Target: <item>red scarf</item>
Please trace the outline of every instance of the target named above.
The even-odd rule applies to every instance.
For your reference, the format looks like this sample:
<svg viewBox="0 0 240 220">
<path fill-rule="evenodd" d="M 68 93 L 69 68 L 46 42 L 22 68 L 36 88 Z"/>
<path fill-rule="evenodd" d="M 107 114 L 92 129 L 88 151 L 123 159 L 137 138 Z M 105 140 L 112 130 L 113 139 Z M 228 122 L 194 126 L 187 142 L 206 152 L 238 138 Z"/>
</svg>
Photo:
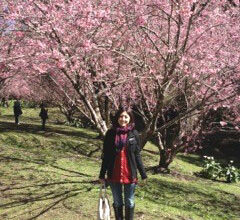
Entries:
<svg viewBox="0 0 240 220">
<path fill-rule="evenodd" d="M 129 131 L 133 130 L 133 126 L 131 125 L 127 125 L 129 126 L 121 127 L 116 128 L 115 144 L 116 148 L 117 148 L 117 152 L 121 151 L 122 150 L 125 145 L 126 147 L 127 140 L 127 136 L 123 134 L 127 134 Z"/>
</svg>

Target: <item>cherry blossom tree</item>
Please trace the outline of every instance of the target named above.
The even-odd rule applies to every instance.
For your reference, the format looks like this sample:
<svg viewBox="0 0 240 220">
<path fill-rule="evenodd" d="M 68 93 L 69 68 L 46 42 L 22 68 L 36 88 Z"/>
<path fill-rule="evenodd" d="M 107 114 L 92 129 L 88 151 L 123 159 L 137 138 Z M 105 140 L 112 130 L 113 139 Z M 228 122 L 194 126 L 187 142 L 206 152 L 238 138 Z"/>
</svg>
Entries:
<svg viewBox="0 0 240 220">
<path fill-rule="evenodd" d="M 12 72 L 20 72 L 24 76 L 30 75 L 38 77 L 42 74 L 47 74 L 61 87 L 66 78 L 78 94 L 79 98 L 84 104 L 84 109 L 80 108 L 82 114 L 86 115 L 93 124 L 95 124 L 102 135 L 106 132 L 107 128 L 105 121 L 102 117 L 99 106 L 98 100 L 101 95 L 98 95 L 98 87 L 104 86 L 97 80 L 102 76 L 98 76 L 95 69 L 102 67 L 97 67 L 98 59 L 104 58 L 104 51 L 100 52 L 93 47 L 95 38 L 100 41 L 101 38 L 95 36 L 104 19 L 107 12 L 108 1 L 93 5 L 94 2 L 86 1 L 17 1 L 8 3 L 8 14 L 7 19 L 13 21 L 15 27 L 14 32 L 6 36 L 7 46 L 12 45 L 11 51 L 12 57 L 18 57 L 14 60 L 11 60 L 8 64 Z M 52 76 L 61 75 L 57 80 Z M 22 55 L 17 56 L 17 53 Z"/>
<path fill-rule="evenodd" d="M 122 3 L 122 14 L 119 19 L 122 23 L 118 26 L 119 34 L 123 40 L 121 46 L 114 51 L 125 57 L 131 65 L 130 75 L 135 78 L 135 84 L 131 84 L 131 95 L 135 91 L 140 101 L 138 112 L 142 114 L 146 126 L 142 134 L 143 144 L 153 135 L 157 135 L 160 155 L 160 168 L 167 168 L 178 151 L 184 147 L 189 136 L 187 132 L 191 133 L 194 125 L 192 119 L 194 115 L 200 114 L 203 109 L 221 105 L 233 105 L 239 103 L 239 65 L 240 59 L 239 42 L 239 26 L 237 21 L 239 17 L 239 5 L 234 7 L 226 1 L 215 1 L 208 0 L 204 1 L 148 1 L 143 5 L 143 1 Z M 169 118 L 167 112 L 173 108 L 179 113 Z M 179 131 L 179 135 L 171 137 L 170 133 Z M 188 132 L 186 128 L 190 123 L 191 125 Z M 164 122 L 158 126 L 159 119 Z"/>
<path fill-rule="evenodd" d="M 196 122 L 194 117 L 211 106 L 230 105 L 236 105 L 240 100 L 239 94 L 240 28 L 239 4 L 234 1 L 192 0 L 138 0 L 134 1 L 128 0 L 116 1 L 104 0 L 100 1 L 94 0 L 73 1 L 59 0 L 39 0 L 31 1 L 17 0 L 7 2 L 7 11 L 4 15 L 6 19 L 14 24 L 14 30 L 5 35 L 2 40 L 4 65 L 8 67 L 8 74 L 20 74 L 24 79 L 28 76 L 34 77 L 47 76 L 61 89 L 66 85 L 62 91 L 65 95 L 91 123 L 95 125 L 100 134 L 104 135 L 109 125 L 109 113 L 111 109 L 116 109 L 120 104 L 134 106 L 136 113 L 140 115 L 144 122 L 144 129 L 141 135 L 142 148 L 150 138 L 157 137 L 160 159 L 159 167 L 167 169 L 177 152 L 186 146 L 186 142 Z M 72 100 L 71 93 L 77 94 Z M 178 134 L 168 136 L 171 132 Z"/>
</svg>

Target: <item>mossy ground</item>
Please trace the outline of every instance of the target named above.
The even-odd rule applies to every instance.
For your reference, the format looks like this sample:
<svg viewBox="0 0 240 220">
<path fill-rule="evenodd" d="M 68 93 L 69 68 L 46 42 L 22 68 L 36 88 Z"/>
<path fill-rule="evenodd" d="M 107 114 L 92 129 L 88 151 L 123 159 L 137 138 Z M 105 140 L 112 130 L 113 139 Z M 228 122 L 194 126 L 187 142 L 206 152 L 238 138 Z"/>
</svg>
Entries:
<svg viewBox="0 0 240 220">
<path fill-rule="evenodd" d="M 12 219 L 21 220 L 32 219 L 57 220 L 88 219 L 92 220 L 96 219 L 99 188 L 97 181 L 100 164 L 102 141 L 97 138 L 98 134 L 94 131 L 90 130 L 70 127 L 63 124 L 64 118 L 56 109 L 49 109 L 49 118 L 46 131 L 41 131 L 40 117 L 38 117 L 39 109 L 23 109 L 23 114 L 20 119 L 21 124 L 17 127 L 13 124 L 12 108 L 0 108 L 0 219 Z M 198 156 L 180 154 L 171 165 L 171 174 L 155 175 L 148 170 L 148 183 L 144 186 L 138 186 L 136 192 L 136 219 L 157 220 L 161 219 L 172 220 L 235 220 L 240 219 L 240 183 L 228 184 L 220 181 L 216 182 L 195 177 L 194 172 L 200 171 L 202 162 Z M 142 154 L 144 163 L 147 168 L 156 165 L 158 161 L 157 148 L 149 142 Z"/>
</svg>

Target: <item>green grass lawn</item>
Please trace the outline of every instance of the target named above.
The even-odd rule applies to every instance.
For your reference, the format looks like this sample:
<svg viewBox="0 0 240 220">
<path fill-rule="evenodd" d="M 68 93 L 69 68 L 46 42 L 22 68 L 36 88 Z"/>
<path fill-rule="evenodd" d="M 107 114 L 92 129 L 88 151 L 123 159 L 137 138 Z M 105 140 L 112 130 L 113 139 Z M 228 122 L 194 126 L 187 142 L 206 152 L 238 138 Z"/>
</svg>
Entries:
<svg viewBox="0 0 240 220">
<path fill-rule="evenodd" d="M 20 124 L 17 128 L 13 122 L 12 109 L 0 108 L 0 219 L 31 220 L 29 219 L 53 220 L 96 219 L 99 188 L 97 181 L 100 164 L 102 141 L 96 138 L 98 134 L 91 130 L 75 128 L 63 125 L 64 117 L 55 109 L 49 109 L 49 118 L 46 131 L 41 131 L 40 117 L 38 117 L 39 109 L 23 109 L 23 114 L 20 119 Z M 136 192 L 136 220 L 157 220 L 161 219 L 172 220 L 235 220 L 240 219 L 240 183 L 228 184 L 220 181 L 216 182 L 195 177 L 194 172 L 201 170 L 202 161 L 198 156 L 180 154 L 171 165 L 171 174 L 155 175 L 148 171 L 148 183 L 144 186 L 138 186 Z M 158 163 L 157 148 L 148 142 L 146 149 L 142 151 L 143 160 L 146 167 L 151 167 Z"/>
</svg>

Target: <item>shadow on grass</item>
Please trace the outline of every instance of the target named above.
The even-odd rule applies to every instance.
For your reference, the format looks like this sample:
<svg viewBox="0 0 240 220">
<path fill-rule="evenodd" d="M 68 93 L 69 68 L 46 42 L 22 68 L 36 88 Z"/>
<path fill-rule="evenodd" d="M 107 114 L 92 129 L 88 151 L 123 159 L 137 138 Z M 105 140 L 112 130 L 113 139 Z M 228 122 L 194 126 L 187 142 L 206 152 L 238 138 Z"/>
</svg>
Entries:
<svg viewBox="0 0 240 220">
<path fill-rule="evenodd" d="M 143 197 L 147 200 L 158 204 L 161 206 L 166 206 L 171 207 L 191 213 L 195 213 L 200 216 L 204 218 L 206 214 L 206 207 L 208 217 L 211 216 L 216 218 L 216 214 L 220 219 L 227 219 L 225 215 L 227 213 L 233 216 L 239 216 L 240 210 L 240 200 L 235 195 L 215 189 L 211 188 L 208 186 L 202 188 L 198 188 L 190 184 L 183 184 L 154 178 L 148 181 L 148 185 L 140 190 L 138 197 Z"/>
<path fill-rule="evenodd" d="M 148 149 L 143 149 L 143 151 L 147 152 L 154 155 L 159 155 L 159 153 Z"/>
<path fill-rule="evenodd" d="M 41 136 L 48 139 L 52 143 L 51 146 L 52 154 L 53 159 L 57 153 L 71 153 L 76 156 L 79 155 L 85 156 L 93 159 L 95 158 L 99 158 L 102 150 L 101 145 L 102 147 L 102 142 L 98 139 L 94 138 L 86 133 L 80 131 L 78 132 L 64 131 L 60 129 L 48 129 L 44 132 L 39 130 L 39 127 L 35 125 L 21 125 L 18 127 L 14 126 L 10 123 L 5 123 L 4 126 L 0 122 L 0 132 L 4 130 L 5 134 L 6 132 L 13 131 L 24 136 L 25 132 Z M 14 136 L 9 136 L 3 141 L 6 145 L 10 144 L 15 147 L 28 150 L 28 151 L 32 149 L 36 151 L 42 152 L 42 148 L 50 147 L 46 144 L 42 143 L 36 136 L 31 137 L 30 143 L 27 143 L 25 138 L 17 138 Z M 71 137 L 75 135 L 80 138 L 72 142 Z M 62 136 L 56 136 L 56 134 L 65 134 Z"/>
<path fill-rule="evenodd" d="M 97 180 L 93 179 L 91 175 L 67 168 L 56 165 L 56 164 L 43 161 L 6 156 L 0 156 L 0 161 L 5 165 L 6 171 L 11 173 L 11 175 L 6 175 L 1 179 L 0 186 L 0 210 L 5 211 L 0 215 L 0 219 L 26 219 L 31 220 L 39 217 L 49 211 L 54 209 L 57 205 L 64 202 L 69 199 L 92 190 L 97 182 Z M 39 165 L 39 168 L 44 166 L 52 168 L 47 172 L 48 176 L 52 171 L 60 176 L 61 180 L 53 177 L 50 180 L 44 171 L 38 170 L 33 167 L 26 167 L 29 165 Z M 20 168 L 20 176 L 15 176 L 14 173 L 16 171 L 7 169 L 8 165 L 14 165 L 19 169 Z M 31 175 L 33 172 L 37 173 L 42 172 L 40 177 L 32 178 Z M 22 179 L 21 172 L 27 169 L 29 173 Z M 7 212 L 12 209 L 17 210 L 16 213 L 14 210 L 14 216 Z M 73 180 L 68 177 L 77 177 L 77 180 Z M 62 175 L 62 171 L 66 173 L 71 175 Z M 0 167 L 1 171 L 4 169 L 4 165 Z"/>
<path fill-rule="evenodd" d="M 185 162 L 196 165 L 200 167 L 204 166 L 203 165 L 203 159 L 200 157 L 196 155 L 190 154 L 186 155 L 182 154 L 178 154 L 177 157 L 178 158 Z"/>
<path fill-rule="evenodd" d="M 92 175 L 89 171 L 91 165 L 81 162 L 82 155 L 96 160 L 96 153 L 101 152 L 101 141 L 97 140 L 95 134 L 79 129 L 69 129 L 65 126 L 53 126 L 50 122 L 45 131 L 41 131 L 41 125 L 37 119 L 26 117 L 26 123 L 22 123 L 25 118 L 20 119 L 21 124 L 17 126 L 12 122 L 0 121 L 0 132 L 3 136 L 6 135 L 0 146 L 0 219 L 24 219 L 29 220 L 41 218 L 45 218 L 45 215 L 52 217 L 52 213 L 57 214 L 56 208 L 60 209 L 68 207 L 70 211 L 76 212 L 80 218 L 87 215 L 89 217 L 92 213 L 85 210 L 86 206 L 91 208 L 92 204 L 82 204 L 82 209 L 78 203 L 80 198 L 87 199 L 89 190 L 91 194 L 95 195 L 95 191 L 91 191 L 98 185 L 97 177 Z M 76 208 L 70 204 L 73 199 L 76 201 Z M 15 132 L 14 135 L 6 134 L 11 131 Z M 9 116 L 4 119 L 12 120 Z M 79 171 L 78 165 L 83 167 Z M 34 135 L 27 136 L 27 133 Z M 64 206 L 65 202 L 69 205 Z M 32 120 L 33 124 L 30 124 Z"/>
<path fill-rule="evenodd" d="M 69 198 L 77 196 L 82 193 L 89 190 L 84 187 L 80 188 L 81 187 L 70 190 L 58 190 L 54 192 L 49 192 L 36 194 L 34 195 L 33 193 L 29 192 L 29 194 L 24 193 L 21 199 L 21 194 L 16 195 L 20 198 L 14 198 L 14 201 L 3 204 L 0 204 L 0 209 L 4 209 L 19 208 L 28 208 L 34 205 L 35 203 L 44 202 L 44 205 L 41 205 L 39 208 L 29 209 L 28 210 L 15 215 L 15 216 L 9 218 L 7 214 L 6 213 L 1 216 L 3 217 L 7 217 L 4 219 L 19 219 L 20 216 L 24 216 L 24 219 L 29 220 L 37 219 L 39 217 L 45 213 L 55 208 L 58 204 L 63 202 Z M 11 196 L 14 195 L 14 192 L 11 192 Z M 79 182 L 79 184 L 83 183 L 85 182 Z"/>
<path fill-rule="evenodd" d="M 0 154 L 0 161 L 2 162 L 6 161 L 4 162 L 22 162 L 24 164 L 28 163 L 40 165 L 47 165 L 53 168 L 63 171 L 67 171 L 67 172 L 76 174 L 81 177 L 91 177 L 90 175 L 86 174 L 80 172 L 67 169 L 56 165 L 52 163 L 46 162 L 43 160 L 28 160 L 20 158 L 7 156 L 1 156 Z"/>
<path fill-rule="evenodd" d="M 89 140 L 89 138 L 87 142 L 80 143 L 76 145 L 72 144 L 74 143 L 68 142 L 62 143 L 61 148 L 62 151 L 76 153 L 79 155 L 82 155 L 88 157 L 98 157 L 94 154 L 98 153 L 100 154 L 102 150 L 101 145 L 103 144 L 97 143 L 95 142 L 97 141 Z"/>
<path fill-rule="evenodd" d="M 40 117 L 36 117 L 32 116 L 33 117 L 27 116 L 20 116 L 19 118 L 19 122 L 21 123 L 25 123 L 26 121 L 30 122 L 29 121 L 36 123 L 41 123 L 41 121 Z M 14 115 L 3 115 L 0 117 L 4 120 L 11 121 L 14 123 L 15 120 Z"/>
<path fill-rule="evenodd" d="M 42 131 L 40 123 L 39 125 L 31 124 L 27 124 L 23 123 L 17 126 L 15 123 L 7 122 L 0 122 L 0 132 L 4 132 L 13 131 L 20 133 L 26 133 L 24 132 L 35 134 L 46 136 L 48 136 L 54 134 L 59 134 L 69 136 L 73 136 L 83 138 L 94 138 L 94 136 L 90 134 L 88 134 L 79 130 L 77 131 L 71 131 L 55 128 L 46 126 L 46 130 L 44 131 Z"/>
</svg>

